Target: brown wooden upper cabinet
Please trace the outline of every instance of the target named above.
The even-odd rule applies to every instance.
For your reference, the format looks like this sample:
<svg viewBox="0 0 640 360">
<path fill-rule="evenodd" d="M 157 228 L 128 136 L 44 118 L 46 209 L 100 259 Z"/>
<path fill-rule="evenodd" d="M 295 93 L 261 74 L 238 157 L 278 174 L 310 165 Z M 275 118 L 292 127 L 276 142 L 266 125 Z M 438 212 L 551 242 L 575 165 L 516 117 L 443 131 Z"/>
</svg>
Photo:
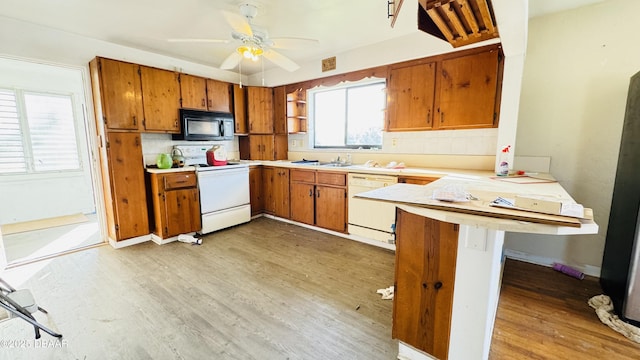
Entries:
<svg viewBox="0 0 640 360">
<path fill-rule="evenodd" d="M 229 112 L 233 112 L 233 107 L 231 95 L 231 84 L 226 82 L 219 81 L 210 79 L 207 79 L 206 82 L 207 104 L 207 109 L 210 111 Z"/>
<path fill-rule="evenodd" d="M 438 128 L 480 128 L 497 126 L 497 112 L 496 99 L 498 95 L 499 49 L 489 51 L 442 61 L 439 73 L 440 87 Z"/>
<path fill-rule="evenodd" d="M 180 104 L 180 87 L 178 79 L 179 74 L 172 71 L 158 69 L 144 66 L 140 66 L 141 73 L 142 93 L 144 112 L 144 130 L 151 132 L 158 132 L 179 133 L 180 127 L 178 119 Z"/>
<path fill-rule="evenodd" d="M 90 66 L 94 92 L 94 102 L 98 113 L 102 112 L 102 120 L 108 129 L 121 130 L 138 130 L 144 117 L 140 74 L 139 65 L 103 58 L 96 58 L 90 62 Z"/>
<path fill-rule="evenodd" d="M 487 47 L 466 51 L 461 54 L 448 54 L 431 58 L 392 65 L 389 70 L 387 85 L 387 114 L 386 131 L 402 131 L 452 129 L 487 128 L 498 126 L 500 96 L 502 77 L 502 59 L 498 44 Z"/>
<path fill-rule="evenodd" d="M 205 78 L 184 74 L 180 74 L 180 81 L 181 107 L 185 108 L 203 110 L 207 110 L 207 92 L 206 86 L 207 81 Z"/>
<path fill-rule="evenodd" d="M 248 129 L 246 115 L 247 111 L 246 102 L 246 87 L 241 87 L 237 84 L 233 84 L 233 110 L 235 126 L 235 135 L 248 135 Z"/>
<path fill-rule="evenodd" d="M 181 107 L 185 108 L 209 111 L 232 112 L 233 108 L 231 94 L 231 84 L 225 82 L 184 74 L 180 74 Z"/>
<path fill-rule="evenodd" d="M 287 123 L 287 97 L 284 85 L 283 86 L 273 88 L 273 95 L 274 129 L 274 134 L 288 134 Z"/>
<path fill-rule="evenodd" d="M 388 100 L 387 104 L 388 120 L 388 130 L 419 130 L 432 129 L 433 125 L 434 109 L 436 65 L 434 61 L 429 63 L 421 64 L 392 69 L 390 71 L 388 85 Z"/>
<path fill-rule="evenodd" d="M 275 129 L 274 124 L 274 117 L 273 92 L 272 88 L 262 87 L 247 87 L 247 114 L 250 134 L 273 134 Z"/>
</svg>

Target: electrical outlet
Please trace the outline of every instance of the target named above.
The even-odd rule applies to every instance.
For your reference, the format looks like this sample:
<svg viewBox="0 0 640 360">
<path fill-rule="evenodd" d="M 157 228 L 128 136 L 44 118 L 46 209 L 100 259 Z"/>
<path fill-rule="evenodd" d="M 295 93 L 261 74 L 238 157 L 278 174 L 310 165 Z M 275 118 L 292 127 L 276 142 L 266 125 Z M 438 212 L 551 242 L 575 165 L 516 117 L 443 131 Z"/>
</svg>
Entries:
<svg viewBox="0 0 640 360">
<path fill-rule="evenodd" d="M 473 236 L 475 237 L 467 237 L 465 240 L 465 247 L 467 248 L 476 250 L 481 251 L 486 251 L 486 245 L 487 245 L 485 237 L 477 237 Z"/>
<path fill-rule="evenodd" d="M 291 147 L 297 147 L 297 140 L 292 140 L 291 143 Z"/>
<path fill-rule="evenodd" d="M 392 147 L 394 147 L 394 149 L 397 145 L 397 138 L 392 138 Z"/>
</svg>

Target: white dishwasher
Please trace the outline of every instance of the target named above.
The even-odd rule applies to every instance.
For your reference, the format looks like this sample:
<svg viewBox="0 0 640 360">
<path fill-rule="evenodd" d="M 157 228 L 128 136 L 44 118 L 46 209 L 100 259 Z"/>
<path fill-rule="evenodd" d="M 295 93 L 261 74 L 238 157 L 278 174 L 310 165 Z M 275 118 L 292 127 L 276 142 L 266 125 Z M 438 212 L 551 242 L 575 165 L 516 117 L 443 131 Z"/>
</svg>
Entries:
<svg viewBox="0 0 640 360">
<path fill-rule="evenodd" d="M 397 183 L 397 177 L 393 176 L 360 174 L 348 174 L 348 191 L 349 195 L 348 212 L 348 233 L 392 244 L 394 243 L 395 221 L 395 204 L 370 200 L 355 198 L 354 195 L 379 188 L 389 186 Z"/>
</svg>

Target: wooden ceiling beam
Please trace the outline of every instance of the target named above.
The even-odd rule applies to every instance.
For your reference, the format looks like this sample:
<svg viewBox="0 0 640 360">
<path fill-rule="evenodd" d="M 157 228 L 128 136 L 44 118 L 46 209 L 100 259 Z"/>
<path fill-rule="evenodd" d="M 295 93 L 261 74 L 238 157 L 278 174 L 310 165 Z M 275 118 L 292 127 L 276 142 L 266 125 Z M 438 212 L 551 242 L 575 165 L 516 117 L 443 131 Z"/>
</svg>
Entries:
<svg viewBox="0 0 640 360">
<path fill-rule="evenodd" d="M 451 2 L 442 6 L 444 12 L 453 26 L 454 29 L 458 36 L 464 40 L 468 40 L 468 35 L 466 30 L 463 25 L 456 11 L 454 5 L 453 7 Z M 455 1 L 452 2 L 455 3 Z"/>
<path fill-rule="evenodd" d="M 440 30 L 450 44 L 452 42 L 456 40 L 452 32 L 450 31 L 448 26 L 444 20 L 437 11 L 437 6 L 426 10 L 428 14 Z"/>
</svg>

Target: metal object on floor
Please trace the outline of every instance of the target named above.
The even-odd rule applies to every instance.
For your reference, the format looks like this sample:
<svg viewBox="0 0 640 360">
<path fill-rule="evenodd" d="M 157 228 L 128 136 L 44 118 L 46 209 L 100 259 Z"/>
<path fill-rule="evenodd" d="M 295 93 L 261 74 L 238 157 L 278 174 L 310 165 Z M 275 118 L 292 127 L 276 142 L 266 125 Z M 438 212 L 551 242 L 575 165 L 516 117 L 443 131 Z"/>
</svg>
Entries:
<svg viewBox="0 0 640 360">
<path fill-rule="evenodd" d="M 4 308 L 8 313 L 8 319 L 19 317 L 34 326 L 35 334 L 35 338 L 38 339 L 41 337 L 40 330 L 42 330 L 54 337 L 61 338 L 63 334 L 57 333 L 41 324 L 30 314 L 39 311 L 45 314 L 49 313 L 45 310 L 37 305 L 30 291 L 25 289 L 17 290 L 0 278 L 0 307 Z"/>
</svg>

